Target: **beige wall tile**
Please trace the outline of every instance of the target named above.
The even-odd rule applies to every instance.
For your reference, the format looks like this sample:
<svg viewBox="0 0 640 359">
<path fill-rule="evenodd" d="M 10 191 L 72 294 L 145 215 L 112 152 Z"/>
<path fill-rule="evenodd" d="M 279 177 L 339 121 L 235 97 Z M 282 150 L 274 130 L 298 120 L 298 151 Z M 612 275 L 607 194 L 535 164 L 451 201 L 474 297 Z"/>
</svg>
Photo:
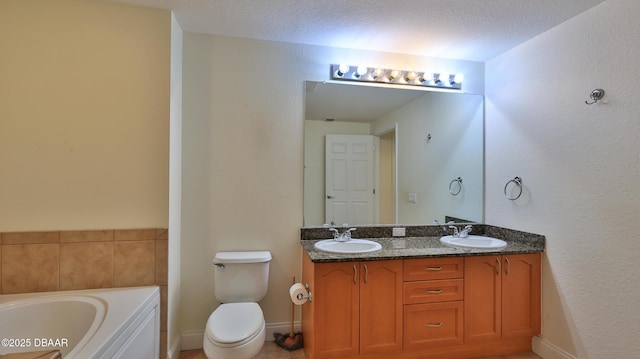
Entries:
<svg viewBox="0 0 640 359">
<path fill-rule="evenodd" d="M 160 319 L 161 328 L 160 326 L 161 331 L 166 331 L 167 329 L 167 314 L 168 305 L 167 307 L 168 293 L 168 286 L 160 286 L 160 309 L 161 321 Z"/>
<path fill-rule="evenodd" d="M 114 240 L 114 230 L 88 230 L 84 231 L 60 231 L 60 242 L 106 242 Z"/>
<path fill-rule="evenodd" d="M 156 274 L 155 285 L 168 285 L 168 240 L 157 240 L 156 243 Z"/>
<path fill-rule="evenodd" d="M 29 244 L 25 245 L 5 245 L 2 249 L 2 287 L 3 293 L 17 293 L 30 292 L 53 291 L 59 290 L 59 244 Z"/>
<path fill-rule="evenodd" d="M 131 230 L 115 230 L 115 241 L 131 241 L 152 240 L 156 240 L 156 229 L 133 229 Z"/>
<path fill-rule="evenodd" d="M 168 240 L 168 229 L 156 229 L 156 239 L 159 240 Z"/>
<path fill-rule="evenodd" d="M 60 243 L 60 290 L 66 290 L 79 289 L 106 288 L 113 287 L 114 279 L 114 242 L 91 242 L 89 243 Z"/>
<path fill-rule="evenodd" d="M 156 240 L 150 240 L 146 241 L 126 241 L 114 243 L 114 287 L 130 286 L 153 285 L 155 282 L 155 258 L 156 254 L 155 245 Z"/>
<path fill-rule="evenodd" d="M 2 240 L 2 245 L 15 244 L 39 244 L 58 243 L 60 236 L 60 232 L 56 231 L 49 231 L 45 232 L 19 232 L 3 233 L 1 234 Z"/>
</svg>

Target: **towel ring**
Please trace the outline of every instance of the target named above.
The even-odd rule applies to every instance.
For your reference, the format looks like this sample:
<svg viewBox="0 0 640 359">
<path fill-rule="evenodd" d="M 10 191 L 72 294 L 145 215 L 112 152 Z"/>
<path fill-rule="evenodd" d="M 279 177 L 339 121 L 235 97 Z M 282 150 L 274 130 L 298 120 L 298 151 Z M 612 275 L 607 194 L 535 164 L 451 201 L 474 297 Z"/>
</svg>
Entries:
<svg viewBox="0 0 640 359">
<path fill-rule="evenodd" d="M 457 178 L 452 180 L 449 185 L 449 190 L 450 194 L 454 196 L 458 195 L 461 191 L 462 187 L 462 178 L 460 177 Z M 457 191 L 454 191 L 452 187 L 454 183 L 458 183 L 458 186 Z"/>
<path fill-rule="evenodd" d="M 512 201 L 516 200 L 521 197 L 522 191 L 522 179 L 519 177 L 515 177 L 515 178 L 509 181 L 505 184 L 504 190 L 504 194 L 507 199 Z M 509 197 L 507 194 L 507 187 L 508 187 L 510 183 L 514 183 L 519 189 L 517 196 L 513 197 Z"/>
</svg>

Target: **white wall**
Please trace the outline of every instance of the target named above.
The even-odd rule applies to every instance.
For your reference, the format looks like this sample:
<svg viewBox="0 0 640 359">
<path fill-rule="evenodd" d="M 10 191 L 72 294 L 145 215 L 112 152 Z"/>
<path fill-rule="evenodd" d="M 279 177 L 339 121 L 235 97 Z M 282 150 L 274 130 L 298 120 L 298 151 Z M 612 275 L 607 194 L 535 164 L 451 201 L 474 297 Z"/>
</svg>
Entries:
<svg viewBox="0 0 640 359">
<path fill-rule="evenodd" d="M 182 56 L 183 32 L 173 13 L 171 19 L 171 55 L 170 78 L 170 112 L 169 129 L 170 133 L 169 156 L 169 224 L 168 232 L 169 236 L 168 259 L 168 282 L 167 297 L 165 301 L 168 305 L 167 330 L 167 338 L 168 348 L 172 353 L 169 357 L 179 350 L 179 323 L 180 293 L 180 263 L 182 199 L 182 90 Z"/>
<path fill-rule="evenodd" d="M 465 90 L 474 93 L 482 93 L 484 86 L 484 64 L 480 63 L 435 59 L 397 54 L 370 52 L 186 33 L 184 39 L 183 146 L 183 203 L 181 284 L 182 288 L 181 325 L 183 333 L 202 333 L 209 313 L 217 306 L 213 291 L 213 271 L 210 265 L 214 252 L 224 250 L 269 249 L 272 253 L 269 293 L 262 303 L 267 323 L 288 322 L 290 309 L 288 295 L 292 275 L 300 276 L 301 266 L 300 229 L 303 223 L 303 150 L 304 80 L 327 81 L 330 63 L 361 63 L 388 68 L 417 69 L 437 67 L 446 64 L 451 73 L 465 73 Z"/>
<path fill-rule="evenodd" d="M 478 222 L 483 221 L 483 119 L 484 113 L 483 96 L 478 95 L 432 92 L 427 95 L 420 97 L 382 117 L 374 123 L 374 128 L 393 128 L 397 123 L 397 148 L 398 216 L 397 223 L 429 224 L 436 220 L 444 222 L 446 215 Z M 455 197 L 449 191 L 449 185 L 452 180 L 459 177 L 463 178 L 462 189 Z M 414 193 L 418 196 L 416 203 L 408 202 L 408 193 Z M 430 133 L 432 140 L 427 140 Z"/>
<path fill-rule="evenodd" d="M 640 7 L 636 0 L 609 0 L 543 34 L 488 62 L 486 66 L 486 223 L 544 234 L 548 239 L 543 264 L 543 293 L 542 342 L 540 346 L 545 358 L 574 357 L 585 359 L 617 358 L 621 359 L 640 358 L 640 315 L 637 310 L 640 299 L 640 268 L 637 264 L 640 251 L 640 186 L 637 181 L 640 176 L 640 68 L 637 63 L 640 58 Z M 515 176 L 522 177 L 525 190 L 520 201 L 508 201 L 502 193 L 504 184 Z M 607 102 L 589 106 L 584 103 L 592 89 L 605 88 Z"/>
</svg>

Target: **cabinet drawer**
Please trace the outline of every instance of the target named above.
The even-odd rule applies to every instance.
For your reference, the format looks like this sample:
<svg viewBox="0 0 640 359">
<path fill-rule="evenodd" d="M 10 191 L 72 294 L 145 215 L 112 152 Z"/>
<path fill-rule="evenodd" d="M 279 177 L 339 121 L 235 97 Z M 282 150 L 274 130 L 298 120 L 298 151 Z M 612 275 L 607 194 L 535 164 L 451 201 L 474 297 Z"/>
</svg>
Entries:
<svg viewBox="0 0 640 359">
<path fill-rule="evenodd" d="M 431 258 L 409 259 L 404 261 L 404 280 L 407 281 L 425 280 L 442 279 L 448 279 L 463 278 L 463 268 L 464 258 L 460 257 L 452 257 L 450 258 Z"/>
<path fill-rule="evenodd" d="M 448 279 L 446 280 L 418 281 L 404 283 L 404 304 L 432 303 L 433 302 L 458 301 L 463 300 L 463 279 Z"/>
<path fill-rule="evenodd" d="M 451 302 L 408 305 L 404 306 L 404 349 L 418 349 L 459 344 L 463 344 L 463 304 L 461 301 Z"/>
</svg>

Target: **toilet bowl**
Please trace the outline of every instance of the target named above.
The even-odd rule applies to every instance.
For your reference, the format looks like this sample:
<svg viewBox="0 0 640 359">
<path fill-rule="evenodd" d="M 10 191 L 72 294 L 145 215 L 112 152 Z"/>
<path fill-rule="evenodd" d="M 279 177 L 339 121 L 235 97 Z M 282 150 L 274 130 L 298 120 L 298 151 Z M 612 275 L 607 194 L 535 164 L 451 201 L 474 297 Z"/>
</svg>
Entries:
<svg viewBox="0 0 640 359">
<path fill-rule="evenodd" d="M 263 313 L 258 304 L 249 302 L 250 303 L 230 303 L 220 305 L 210 316 L 206 325 L 205 336 L 203 345 L 206 356 L 211 359 L 247 359 L 252 358 L 259 353 L 265 341 L 266 331 Z"/>
<path fill-rule="evenodd" d="M 264 315 L 258 303 L 266 295 L 268 286 L 269 263 L 272 257 L 270 251 L 254 251 L 252 252 L 219 252 L 214 256 L 213 264 L 215 268 L 214 289 L 216 299 L 221 303 L 208 318 L 203 339 L 203 349 L 208 359 L 250 359 L 259 353 L 265 342 L 266 332 Z"/>
</svg>

